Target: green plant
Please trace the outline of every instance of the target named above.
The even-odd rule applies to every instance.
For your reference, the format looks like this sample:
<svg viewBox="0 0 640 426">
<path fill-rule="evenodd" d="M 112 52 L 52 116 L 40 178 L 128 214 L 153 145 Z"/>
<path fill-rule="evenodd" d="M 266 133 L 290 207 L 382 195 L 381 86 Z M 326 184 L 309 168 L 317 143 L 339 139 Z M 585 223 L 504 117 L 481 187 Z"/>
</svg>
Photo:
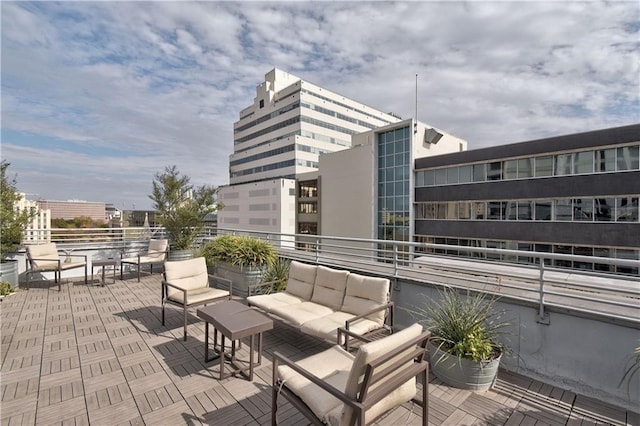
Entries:
<svg viewBox="0 0 640 426">
<path fill-rule="evenodd" d="M 426 302 L 424 307 L 408 309 L 412 315 L 419 316 L 421 322 L 426 322 L 433 334 L 433 342 L 438 345 L 440 349 L 453 355 L 465 358 L 478 362 L 497 358 L 502 353 L 508 351 L 507 347 L 499 342 L 498 338 L 505 334 L 503 330 L 510 325 L 504 318 L 504 311 L 495 311 L 494 306 L 496 299 L 481 293 L 472 294 L 468 289 L 464 297 L 455 288 L 446 287 L 440 292 L 441 300 L 436 301 L 425 296 Z"/>
<path fill-rule="evenodd" d="M 0 283 L 0 295 L 2 296 L 6 296 L 13 293 L 15 291 L 11 284 L 7 281 L 3 281 L 1 282 Z"/>
<path fill-rule="evenodd" d="M 280 257 L 279 256 L 275 263 L 268 268 L 262 275 L 262 280 L 265 282 L 274 282 L 275 284 L 273 287 L 274 291 L 279 292 L 285 289 L 288 278 L 290 266 L 290 260 Z"/>
<path fill-rule="evenodd" d="M 203 246 L 201 251 L 206 260 L 208 266 L 213 266 L 218 262 L 223 262 L 243 268 L 268 268 L 276 262 L 277 258 L 277 252 L 273 246 L 268 242 L 255 237 L 231 235 L 222 235 L 208 242 Z"/>
<path fill-rule="evenodd" d="M 165 229 L 168 235 L 171 247 L 177 250 L 190 249 L 203 228 L 205 216 L 222 208 L 223 204 L 215 202 L 215 195 L 219 189 L 206 185 L 195 187 L 190 184 L 190 178 L 180 173 L 176 166 L 167 166 L 163 173 L 157 173 L 154 177 L 152 194 L 148 196 L 154 203 L 154 207 L 158 212 L 158 219 Z"/>
<path fill-rule="evenodd" d="M 23 197 L 17 191 L 15 177 L 11 179 L 7 175 L 7 170 L 10 164 L 3 159 L 0 164 L 1 181 L 0 192 L 0 259 L 5 260 L 8 254 L 16 251 L 20 245 L 22 240 L 24 230 L 35 213 L 32 209 L 19 211 L 16 207 L 16 203 Z"/>
</svg>

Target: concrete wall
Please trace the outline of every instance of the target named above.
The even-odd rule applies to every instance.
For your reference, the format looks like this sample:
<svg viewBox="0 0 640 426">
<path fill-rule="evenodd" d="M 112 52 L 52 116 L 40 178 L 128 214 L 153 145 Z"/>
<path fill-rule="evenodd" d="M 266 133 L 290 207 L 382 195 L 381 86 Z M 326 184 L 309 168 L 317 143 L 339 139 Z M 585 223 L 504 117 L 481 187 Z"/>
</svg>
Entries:
<svg viewBox="0 0 640 426">
<path fill-rule="evenodd" d="M 512 303 L 503 298 L 495 307 L 500 310 L 505 310 L 507 319 L 510 324 L 508 340 L 503 341 L 512 348 L 512 354 L 503 357 L 501 367 L 541 381 L 635 411 L 640 413 L 640 379 L 637 374 L 627 393 L 626 384 L 619 386 L 620 381 L 636 347 L 639 345 L 640 330 L 627 325 L 572 315 L 567 312 L 548 312 L 548 325 L 537 322 L 537 306 Z M 432 286 L 403 281 L 398 283 L 391 296 L 397 304 L 396 315 L 396 325 L 407 326 L 419 318 L 406 310 L 418 310 L 427 303 L 424 296 L 438 300 L 440 293 Z"/>
</svg>

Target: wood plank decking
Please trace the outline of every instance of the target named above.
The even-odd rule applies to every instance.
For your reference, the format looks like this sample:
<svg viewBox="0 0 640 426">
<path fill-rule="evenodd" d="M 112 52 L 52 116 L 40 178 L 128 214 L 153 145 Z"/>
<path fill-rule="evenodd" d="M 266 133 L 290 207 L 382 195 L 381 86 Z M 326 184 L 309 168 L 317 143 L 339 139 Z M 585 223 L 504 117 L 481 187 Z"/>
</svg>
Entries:
<svg viewBox="0 0 640 426">
<path fill-rule="evenodd" d="M 193 312 L 190 316 L 189 339 L 182 342 L 182 314 L 169 306 L 166 327 L 161 326 L 160 289 L 160 274 L 145 276 L 139 284 L 135 279 L 118 280 L 103 287 L 78 281 L 63 281 L 61 293 L 49 282 L 34 283 L 30 290 L 21 289 L 0 303 L 1 330 L 0 417 L 2 425 L 90 424 L 95 425 L 177 425 L 181 424 L 252 425 L 270 424 L 271 355 L 275 349 L 295 359 L 323 350 L 327 344 L 278 324 L 264 336 L 265 355 L 252 383 L 242 378 L 217 379 L 218 362 L 204 363 L 204 326 Z M 430 424 L 439 425 L 572 425 L 593 424 L 638 425 L 640 420 L 631 412 L 501 370 L 495 389 L 485 392 L 469 392 L 445 386 L 434 377 L 430 378 Z M 379 419 L 379 425 L 417 424 L 419 409 L 407 404 Z M 306 424 L 305 419 L 286 402 L 278 409 L 279 425 Z"/>
</svg>

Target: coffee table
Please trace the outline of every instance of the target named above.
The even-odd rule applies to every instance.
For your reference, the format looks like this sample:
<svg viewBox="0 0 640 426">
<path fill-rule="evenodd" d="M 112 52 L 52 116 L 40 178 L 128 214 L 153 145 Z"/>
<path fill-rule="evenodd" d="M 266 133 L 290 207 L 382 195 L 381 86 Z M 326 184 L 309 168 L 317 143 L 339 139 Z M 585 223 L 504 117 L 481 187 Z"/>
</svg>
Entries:
<svg viewBox="0 0 640 426">
<path fill-rule="evenodd" d="M 109 266 L 113 267 L 113 281 L 115 284 L 116 276 L 116 269 L 117 261 L 112 258 L 104 259 L 92 260 L 91 272 L 92 280 L 94 273 L 94 267 L 102 267 L 101 276 L 101 286 L 105 286 L 105 268 Z"/>
<path fill-rule="evenodd" d="M 251 382 L 253 379 L 253 367 L 261 365 L 262 355 L 262 332 L 273 329 L 273 321 L 265 315 L 241 303 L 232 300 L 220 302 L 197 309 L 197 316 L 205 321 L 205 362 L 220 359 L 220 381 L 237 373 L 244 374 Z M 248 337 L 250 342 L 248 366 L 239 366 L 240 362 L 248 362 L 236 359 L 236 342 Z M 214 340 L 213 349 L 215 353 L 210 359 L 209 354 L 209 327 L 210 323 L 214 328 Z M 225 363 L 227 359 L 232 368 L 231 373 L 225 374 Z M 255 341 L 258 337 L 257 362 L 254 362 Z M 225 339 L 229 339 L 231 343 L 231 353 L 227 352 Z M 217 336 L 218 330 L 222 335 L 220 345 L 217 344 Z"/>
</svg>

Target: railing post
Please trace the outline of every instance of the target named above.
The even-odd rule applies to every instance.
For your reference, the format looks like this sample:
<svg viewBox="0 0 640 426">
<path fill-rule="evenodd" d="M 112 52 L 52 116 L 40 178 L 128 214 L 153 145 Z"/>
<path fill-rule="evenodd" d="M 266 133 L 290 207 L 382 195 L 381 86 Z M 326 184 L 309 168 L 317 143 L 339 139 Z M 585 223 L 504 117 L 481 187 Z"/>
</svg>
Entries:
<svg viewBox="0 0 640 426">
<path fill-rule="evenodd" d="M 544 258 L 540 256 L 539 261 L 539 310 L 538 315 L 537 322 L 542 324 L 549 325 L 550 323 L 549 317 L 545 311 L 545 281 L 544 274 L 545 270 L 544 263 Z"/>
<path fill-rule="evenodd" d="M 319 262 L 320 243 L 320 238 L 316 238 L 315 249 L 315 263 L 318 264 Z"/>
</svg>

